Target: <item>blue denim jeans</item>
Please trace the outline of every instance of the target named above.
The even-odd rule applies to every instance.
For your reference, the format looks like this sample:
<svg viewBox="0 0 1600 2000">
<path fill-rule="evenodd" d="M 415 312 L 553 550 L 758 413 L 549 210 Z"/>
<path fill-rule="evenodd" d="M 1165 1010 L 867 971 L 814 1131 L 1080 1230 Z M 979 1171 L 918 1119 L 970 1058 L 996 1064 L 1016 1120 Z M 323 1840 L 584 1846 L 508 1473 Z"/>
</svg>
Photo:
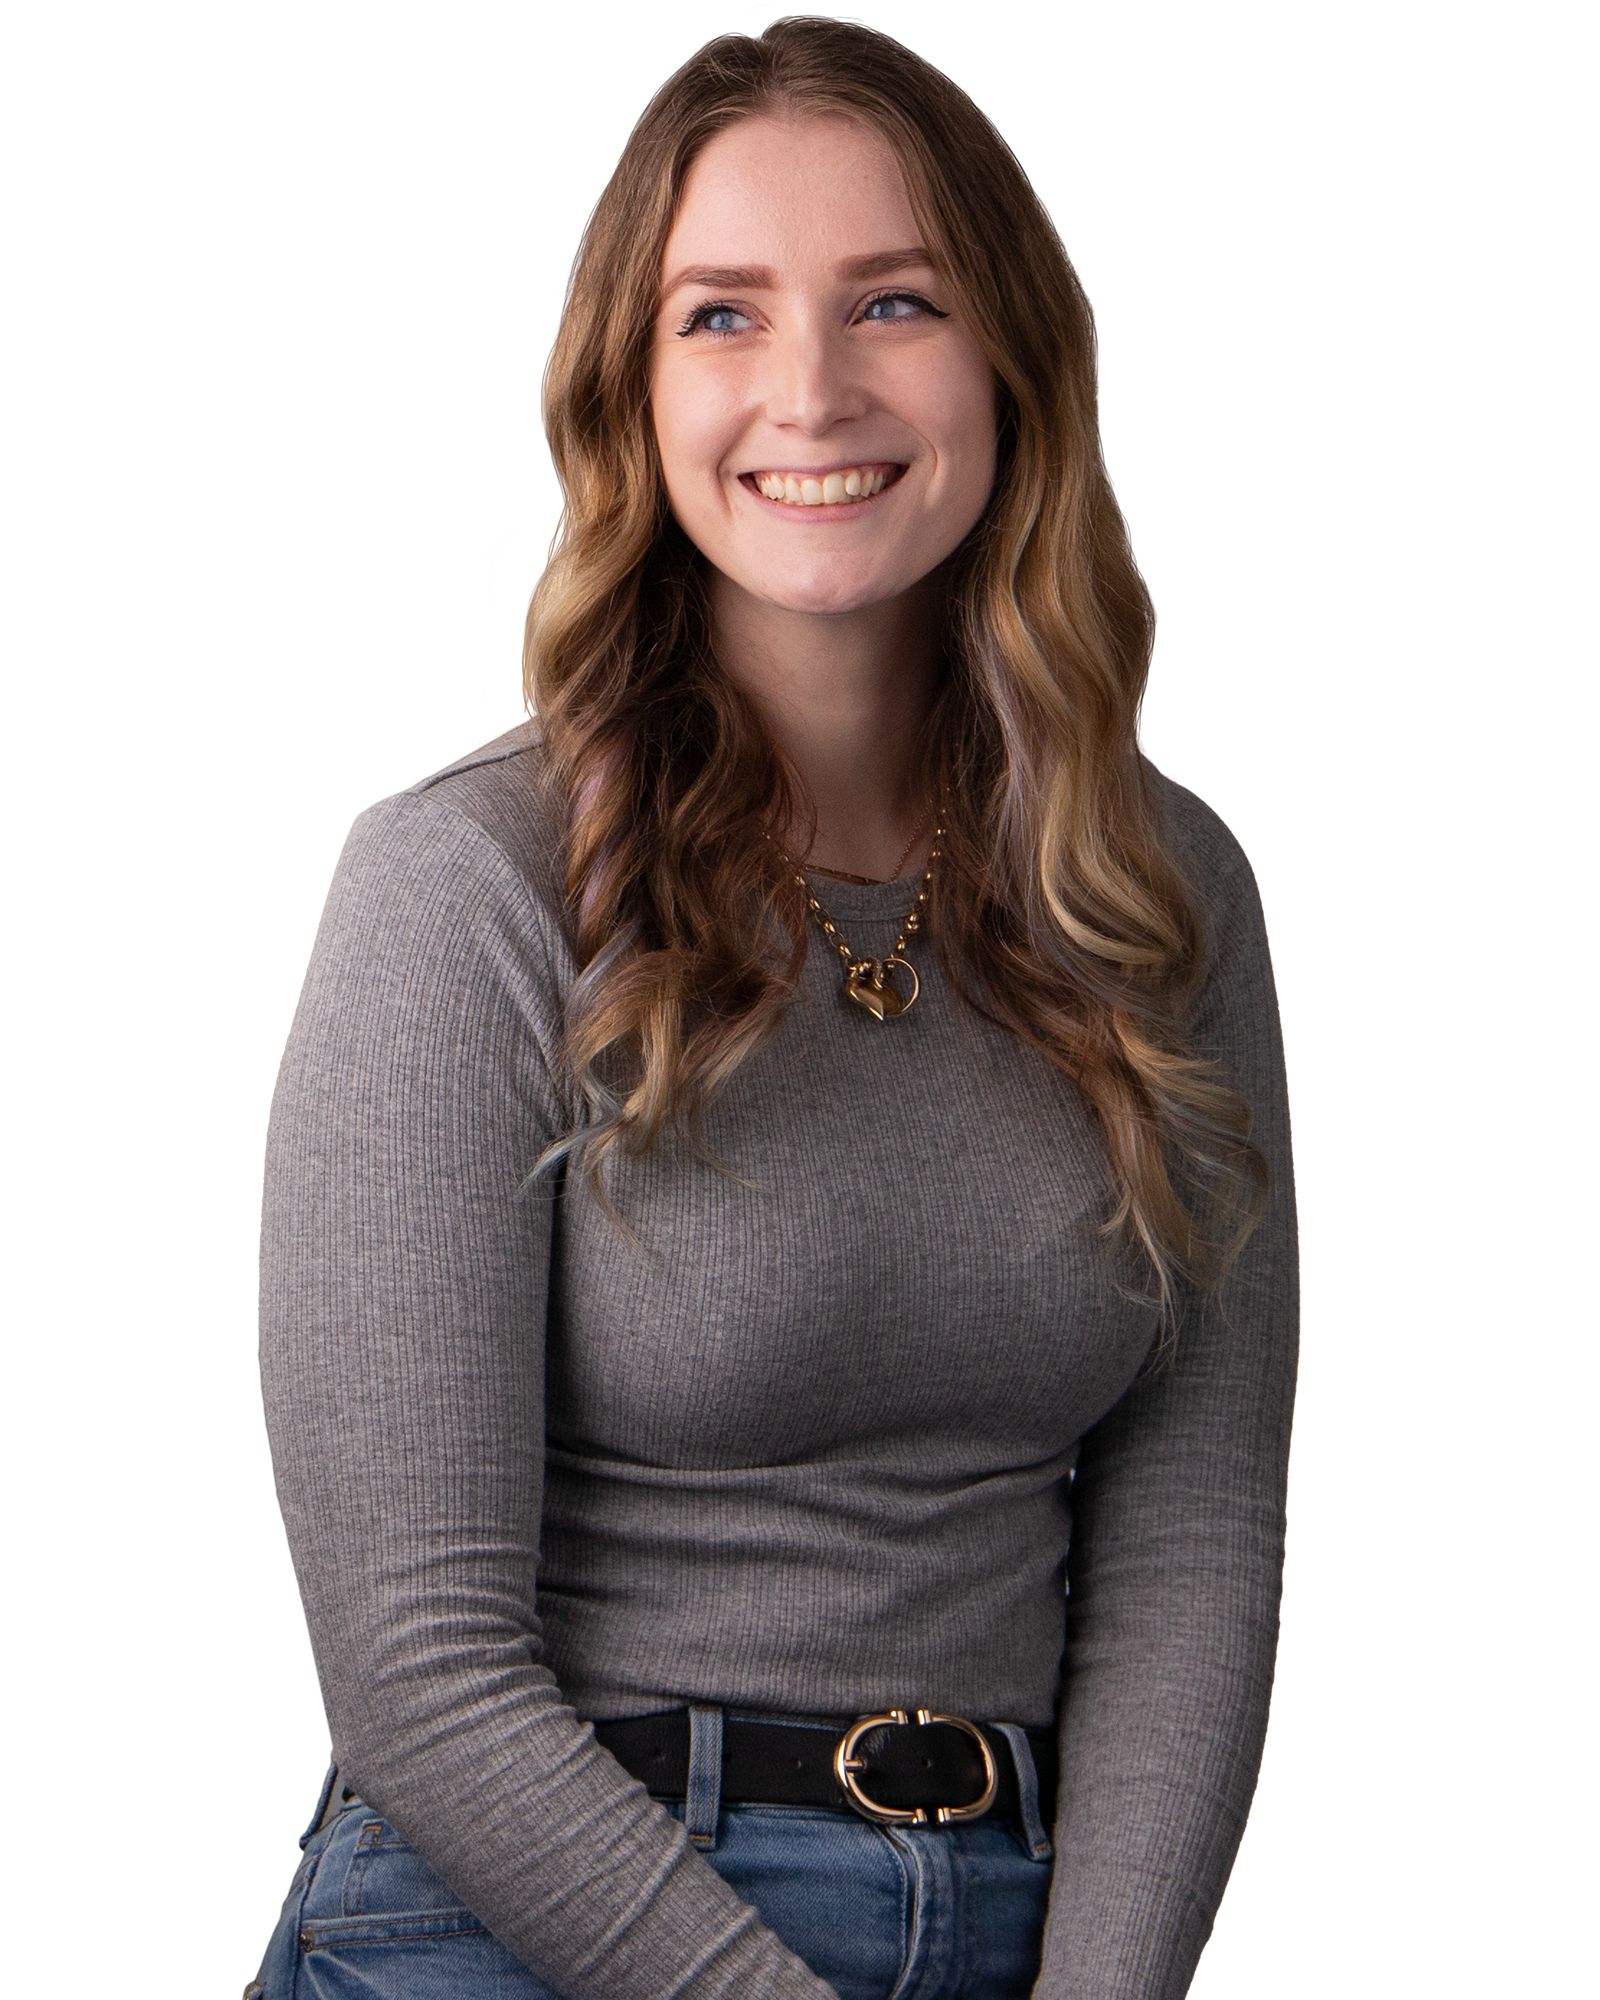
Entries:
<svg viewBox="0 0 1600 2000">
<path fill-rule="evenodd" d="M 707 1859 L 780 1938 L 845 2000 L 1027 2000 L 1037 1975 L 1051 1869 L 1048 1844 L 1037 1825 L 1027 1832 L 994 1818 L 941 1829 L 888 1827 L 823 1807 L 722 1804 L 698 1841 Z M 251 1996 L 271 2000 L 562 2000 L 560 1996 L 501 1945 L 392 1829 L 357 1799 L 310 1838 Z M 695 1800 L 665 1808 L 693 1821 Z"/>
</svg>

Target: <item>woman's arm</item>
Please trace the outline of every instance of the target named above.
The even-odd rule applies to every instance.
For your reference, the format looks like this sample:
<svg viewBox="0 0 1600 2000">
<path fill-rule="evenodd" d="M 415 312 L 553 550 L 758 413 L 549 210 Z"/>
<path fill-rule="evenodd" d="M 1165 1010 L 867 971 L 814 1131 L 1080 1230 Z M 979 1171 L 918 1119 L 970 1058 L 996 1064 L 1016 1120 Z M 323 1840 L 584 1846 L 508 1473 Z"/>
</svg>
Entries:
<svg viewBox="0 0 1600 2000">
<path fill-rule="evenodd" d="M 1172 2000 L 1186 1992 L 1232 1865 L 1256 1779 L 1267 1715 L 1277 1634 L 1288 1444 L 1297 1344 L 1296 1222 L 1278 1015 L 1259 900 L 1246 860 L 1222 824 L 1190 795 L 1161 781 L 1176 848 L 1211 909 L 1212 961 L 1195 1028 L 1200 1048 L 1219 1059 L 1252 1105 L 1252 1135 L 1271 1169 L 1269 1207 L 1218 1301 L 1189 1308 L 1170 1364 L 1143 1377 L 1084 1441 L 1074 1484 L 1056 1874 L 1039 1995 L 1050 2000 Z"/>
<path fill-rule="evenodd" d="M 543 1147 L 568 1124 L 552 1074 L 563 940 L 525 873 L 475 819 L 426 790 L 376 807 L 358 822 L 339 866 L 279 1080 L 270 1135 L 263 1236 L 263 1371 L 276 1474 L 339 1764 L 346 1777 L 524 1962 L 571 2000 L 828 2000 L 831 1990 L 785 1949 L 688 1844 L 681 1828 L 594 1741 L 543 1665 L 535 1592 L 541 1501 L 545 1319 L 552 1208 L 547 1188 L 519 1194 Z"/>
</svg>

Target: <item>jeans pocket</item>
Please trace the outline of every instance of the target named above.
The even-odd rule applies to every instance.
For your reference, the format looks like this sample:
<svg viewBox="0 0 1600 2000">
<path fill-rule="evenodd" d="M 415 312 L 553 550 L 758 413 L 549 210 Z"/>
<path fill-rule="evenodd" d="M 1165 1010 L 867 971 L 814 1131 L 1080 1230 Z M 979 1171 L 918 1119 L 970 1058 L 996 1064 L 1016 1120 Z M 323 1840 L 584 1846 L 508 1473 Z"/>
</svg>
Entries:
<svg viewBox="0 0 1600 2000">
<path fill-rule="evenodd" d="M 342 1878 L 339 1914 L 343 1919 L 437 1917 L 464 1918 L 477 1926 L 477 1919 L 426 1864 L 420 1855 L 383 1821 L 369 1816 L 362 1820 Z"/>
<path fill-rule="evenodd" d="M 483 1931 L 485 1926 L 390 1826 L 369 1812 L 347 1814 L 323 1858 L 301 1918 L 303 1948 L 384 1939 L 428 1938 Z"/>
<path fill-rule="evenodd" d="M 559 2000 L 555 1992 L 516 1959 L 391 1827 L 365 1809 L 352 1811 L 337 1828 L 298 1920 L 293 2000 L 346 2000 L 357 1993 L 372 2000 L 534 2000 Z"/>
</svg>

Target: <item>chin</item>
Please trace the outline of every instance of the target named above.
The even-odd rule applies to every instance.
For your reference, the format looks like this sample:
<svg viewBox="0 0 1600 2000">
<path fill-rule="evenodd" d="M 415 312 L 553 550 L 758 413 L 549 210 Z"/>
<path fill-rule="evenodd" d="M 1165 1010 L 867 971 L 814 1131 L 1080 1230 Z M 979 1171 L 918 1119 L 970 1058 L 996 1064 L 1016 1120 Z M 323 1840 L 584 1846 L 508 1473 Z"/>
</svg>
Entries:
<svg viewBox="0 0 1600 2000">
<path fill-rule="evenodd" d="M 903 594 L 918 579 L 864 573 L 847 562 L 824 560 L 794 573 L 764 576 L 756 585 L 755 593 L 783 610 L 820 615 L 841 615 L 859 611 Z"/>
<path fill-rule="evenodd" d="M 883 591 L 832 589 L 820 585 L 813 589 L 775 592 L 770 594 L 770 601 L 782 610 L 815 615 L 843 615 L 859 611 L 899 593 Z"/>
</svg>

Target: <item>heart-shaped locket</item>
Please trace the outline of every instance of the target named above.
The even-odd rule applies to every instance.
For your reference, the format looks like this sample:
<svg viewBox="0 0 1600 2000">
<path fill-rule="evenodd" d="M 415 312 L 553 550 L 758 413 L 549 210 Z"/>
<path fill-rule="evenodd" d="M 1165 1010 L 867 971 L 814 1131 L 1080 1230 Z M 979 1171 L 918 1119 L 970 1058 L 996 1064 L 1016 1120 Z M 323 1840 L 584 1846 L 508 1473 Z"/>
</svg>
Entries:
<svg viewBox="0 0 1600 2000">
<path fill-rule="evenodd" d="M 884 960 L 859 962 L 849 968 L 845 990 L 848 998 L 865 1009 L 880 1021 L 895 1018 L 909 1010 L 919 996 L 920 982 L 914 967 L 905 959 L 892 955 Z M 893 982 L 893 967 L 901 967 L 910 975 L 911 991 L 904 995 Z"/>
</svg>

